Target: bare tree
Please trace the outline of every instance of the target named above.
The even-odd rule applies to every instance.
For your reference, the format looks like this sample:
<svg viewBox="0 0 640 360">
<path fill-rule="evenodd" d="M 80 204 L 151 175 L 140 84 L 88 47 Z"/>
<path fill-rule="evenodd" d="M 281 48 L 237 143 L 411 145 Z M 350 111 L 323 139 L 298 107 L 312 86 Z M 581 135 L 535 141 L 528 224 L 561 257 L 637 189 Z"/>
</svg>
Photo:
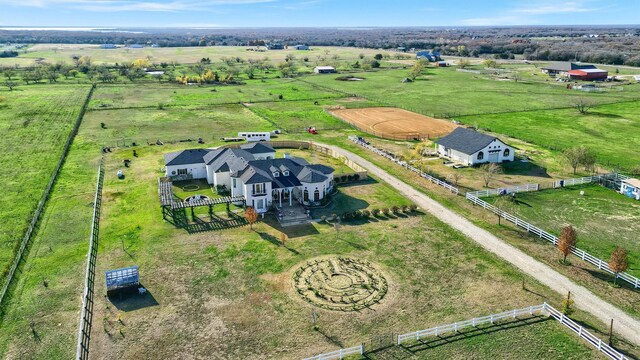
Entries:
<svg viewBox="0 0 640 360">
<path fill-rule="evenodd" d="M 252 227 L 255 222 L 256 222 L 258 218 L 258 214 L 254 207 L 247 207 L 244 214 L 247 221 L 249 222 L 251 231 L 253 229 Z"/>
<path fill-rule="evenodd" d="M 287 235 L 285 233 L 281 233 L 280 236 L 280 240 L 283 246 L 286 247 L 286 245 Z"/>
<path fill-rule="evenodd" d="M 588 148 L 584 146 L 578 146 L 576 147 L 569 148 L 562 151 L 565 157 L 573 169 L 573 173 L 576 175 L 577 169 L 580 165 L 584 166 L 585 170 L 589 171 L 594 169 L 597 159 L 595 154 Z"/>
<path fill-rule="evenodd" d="M 447 176 L 447 180 L 455 186 L 458 186 L 458 184 L 462 177 L 462 174 L 458 172 L 453 172 L 455 173 L 452 173 Z"/>
<path fill-rule="evenodd" d="M 13 68 L 7 67 L 8 68 L 4 68 L 3 71 L 4 76 L 9 80 L 12 80 L 12 77 L 14 77 L 16 72 L 15 71 Z"/>
<path fill-rule="evenodd" d="M 485 187 L 489 187 L 490 182 L 495 179 L 496 175 L 502 173 L 502 169 L 499 164 L 493 163 L 489 163 L 481 166 L 481 172 L 483 179 Z"/>
<path fill-rule="evenodd" d="M 592 102 L 586 99 L 581 97 L 581 98 L 576 99 L 573 104 L 573 107 L 578 110 L 580 114 L 585 114 L 589 111 L 592 106 Z"/>
<path fill-rule="evenodd" d="M 562 228 L 561 234 L 557 244 L 558 248 L 563 255 L 563 263 L 566 264 L 566 260 L 567 256 L 571 253 L 571 249 L 575 246 L 577 242 L 576 233 L 574 229 L 571 225 L 569 225 Z"/>
<path fill-rule="evenodd" d="M 465 59 L 461 59 L 463 60 L 459 60 L 457 63 L 458 68 L 463 69 L 464 69 L 469 66 L 470 66 L 470 61 Z"/>
<path fill-rule="evenodd" d="M 628 257 L 628 252 L 623 248 L 617 247 L 613 252 L 608 263 L 611 270 L 615 273 L 614 278 L 614 284 L 618 285 L 617 284 L 617 280 L 618 274 L 623 272 L 627 270 L 629 266 Z"/>
<path fill-rule="evenodd" d="M 564 150 L 563 153 L 570 165 L 573 169 L 573 174 L 576 174 L 578 166 L 580 165 L 581 161 L 581 152 L 580 147 L 573 147 Z"/>
</svg>

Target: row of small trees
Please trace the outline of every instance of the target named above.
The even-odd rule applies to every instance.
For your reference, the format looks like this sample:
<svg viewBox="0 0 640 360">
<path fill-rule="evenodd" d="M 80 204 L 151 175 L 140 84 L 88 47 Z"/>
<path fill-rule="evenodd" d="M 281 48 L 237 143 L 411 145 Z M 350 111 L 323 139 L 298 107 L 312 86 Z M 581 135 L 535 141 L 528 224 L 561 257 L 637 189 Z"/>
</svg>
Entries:
<svg viewBox="0 0 640 360">
<path fill-rule="evenodd" d="M 413 204 L 411 205 L 393 206 L 389 208 L 388 207 L 380 208 L 375 208 L 370 211 L 366 209 L 362 210 L 356 210 L 352 212 L 347 212 L 340 215 L 334 213 L 330 217 L 324 216 L 320 218 L 322 222 L 333 222 L 339 219 L 345 220 L 349 220 L 366 219 L 372 217 L 378 218 L 384 216 L 388 217 L 393 214 L 396 215 L 403 213 L 407 214 L 417 212 L 417 206 Z"/>
<path fill-rule="evenodd" d="M 571 250 L 576 247 L 577 241 L 577 237 L 574 227 L 569 225 L 562 228 L 561 234 L 558 240 L 557 246 L 559 250 L 563 255 L 562 264 L 568 264 L 567 257 L 571 254 Z M 628 255 L 628 251 L 621 247 L 616 247 L 612 253 L 608 262 L 609 267 L 615 274 L 613 283 L 617 285 L 618 274 L 626 271 L 629 266 Z"/>
</svg>

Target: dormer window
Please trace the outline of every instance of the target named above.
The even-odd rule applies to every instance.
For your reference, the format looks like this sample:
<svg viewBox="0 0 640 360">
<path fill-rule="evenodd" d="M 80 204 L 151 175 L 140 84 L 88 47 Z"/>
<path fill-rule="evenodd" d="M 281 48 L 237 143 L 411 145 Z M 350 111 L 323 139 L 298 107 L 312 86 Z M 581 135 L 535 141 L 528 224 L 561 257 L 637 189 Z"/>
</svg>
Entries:
<svg viewBox="0 0 640 360">
<path fill-rule="evenodd" d="M 275 177 L 279 177 L 280 175 L 280 173 L 278 172 L 274 172 L 273 175 Z"/>
<path fill-rule="evenodd" d="M 289 176 L 289 171 L 283 171 L 283 176 Z"/>
</svg>

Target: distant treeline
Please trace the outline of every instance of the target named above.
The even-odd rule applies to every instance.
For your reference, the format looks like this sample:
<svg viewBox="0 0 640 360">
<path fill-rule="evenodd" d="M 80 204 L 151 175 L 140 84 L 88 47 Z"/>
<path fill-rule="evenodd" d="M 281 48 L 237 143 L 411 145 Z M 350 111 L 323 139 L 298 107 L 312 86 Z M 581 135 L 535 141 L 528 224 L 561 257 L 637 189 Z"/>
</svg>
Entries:
<svg viewBox="0 0 640 360">
<path fill-rule="evenodd" d="M 61 31 L 38 31 L 22 30 L 0 31 L 0 42 L 23 43 L 74 43 L 103 44 L 110 43 L 123 45 L 136 44 L 157 44 L 162 47 L 191 46 L 257 46 L 274 41 L 288 45 L 303 44 L 319 46 L 343 46 L 391 49 L 401 47 L 439 51 L 446 55 L 454 55 L 479 57 L 488 55 L 507 59 L 520 55 L 529 60 L 574 61 L 640 66 L 640 30 L 640 26 L 614 27 L 561 26 L 557 27 L 445 28 L 365 28 L 344 29 L 316 28 L 208 29 L 135 29 L 130 32 L 121 32 Z"/>
</svg>

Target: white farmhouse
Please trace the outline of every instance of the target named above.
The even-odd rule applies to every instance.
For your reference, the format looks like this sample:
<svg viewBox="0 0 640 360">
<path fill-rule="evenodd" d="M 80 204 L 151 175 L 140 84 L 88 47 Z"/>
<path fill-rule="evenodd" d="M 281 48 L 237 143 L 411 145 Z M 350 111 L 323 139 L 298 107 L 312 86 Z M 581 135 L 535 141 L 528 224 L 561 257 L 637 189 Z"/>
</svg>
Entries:
<svg viewBox="0 0 640 360">
<path fill-rule="evenodd" d="M 191 149 L 165 154 L 166 175 L 174 180 L 197 179 L 206 179 L 208 183 L 217 187 L 222 186 L 231 191 L 231 196 L 244 196 L 247 205 L 252 206 L 260 213 L 264 213 L 273 205 L 280 207 L 291 204 L 295 201 L 306 205 L 319 202 L 333 190 L 333 177 L 334 169 L 324 165 L 310 164 L 304 159 L 291 157 L 275 158 L 275 150 L 267 143 L 244 144 L 239 148 L 220 148 L 212 150 L 202 149 Z"/>
<path fill-rule="evenodd" d="M 436 141 L 436 150 L 439 155 L 449 159 L 469 166 L 486 163 L 497 163 L 514 160 L 514 149 L 496 137 L 484 134 L 471 129 L 459 127 L 448 135 L 443 137 Z"/>
<path fill-rule="evenodd" d="M 630 178 L 622 181 L 620 193 L 633 199 L 640 200 L 640 179 Z"/>
</svg>

